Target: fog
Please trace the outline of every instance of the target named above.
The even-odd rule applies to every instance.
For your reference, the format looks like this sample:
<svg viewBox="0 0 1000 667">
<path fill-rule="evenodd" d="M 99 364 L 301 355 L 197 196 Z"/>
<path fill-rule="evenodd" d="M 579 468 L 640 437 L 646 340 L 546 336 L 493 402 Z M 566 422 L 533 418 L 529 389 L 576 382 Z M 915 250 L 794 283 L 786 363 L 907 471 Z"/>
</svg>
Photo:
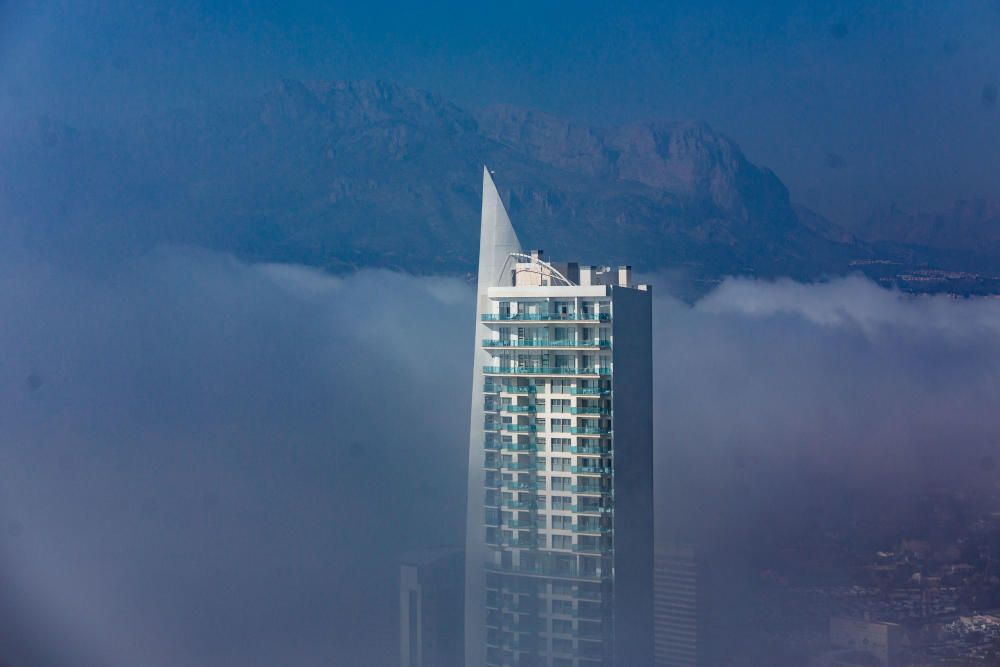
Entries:
<svg viewBox="0 0 1000 667">
<path fill-rule="evenodd" d="M 398 558 L 407 549 L 464 542 L 465 474 L 474 319 L 473 288 L 460 280 L 366 271 L 335 278 L 301 266 L 245 264 L 231 257 L 188 248 L 164 249 L 110 266 L 56 265 L 40 257 L 12 256 L 0 264 L 0 621 L 0 659 L 15 665 L 396 665 Z M 691 306 L 654 287 L 657 520 L 660 541 L 691 540 L 733 550 L 735 560 L 821 529 L 849 528 L 857 512 L 891 508 L 906 492 L 957 483 L 969 489 L 992 487 L 999 475 L 993 462 L 1000 424 L 994 415 L 1000 391 L 1000 301 L 903 296 L 856 277 L 811 285 L 730 280 Z"/>
</svg>

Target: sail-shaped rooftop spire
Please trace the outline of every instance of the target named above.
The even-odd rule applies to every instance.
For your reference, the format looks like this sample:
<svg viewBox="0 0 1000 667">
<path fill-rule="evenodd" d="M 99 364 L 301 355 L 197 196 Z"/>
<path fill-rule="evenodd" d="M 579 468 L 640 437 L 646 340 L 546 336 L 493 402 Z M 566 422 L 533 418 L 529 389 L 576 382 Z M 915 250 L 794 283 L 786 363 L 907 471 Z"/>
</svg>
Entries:
<svg viewBox="0 0 1000 667">
<path fill-rule="evenodd" d="M 485 412 L 481 394 L 485 379 L 483 368 L 490 363 L 491 356 L 479 345 L 481 340 L 491 334 L 481 320 L 489 305 L 488 292 L 489 287 L 513 285 L 509 260 L 510 254 L 522 252 L 519 241 L 488 169 L 484 165 L 480 249 L 478 271 L 476 317 L 477 325 L 474 343 L 473 398 L 471 409 L 466 550 L 466 667 L 479 667 L 485 664 L 485 595 L 484 568 L 487 558 L 484 532 L 482 528 L 484 475 L 483 469 Z"/>
<path fill-rule="evenodd" d="M 521 252 L 521 246 L 493 180 L 488 169 L 484 165 L 483 174 L 483 188 L 478 283 L 478 289 L 482 295 L 489 286 L 511 285 L 510 274 L 502 275 L 510 253 Z"/>
</svg>

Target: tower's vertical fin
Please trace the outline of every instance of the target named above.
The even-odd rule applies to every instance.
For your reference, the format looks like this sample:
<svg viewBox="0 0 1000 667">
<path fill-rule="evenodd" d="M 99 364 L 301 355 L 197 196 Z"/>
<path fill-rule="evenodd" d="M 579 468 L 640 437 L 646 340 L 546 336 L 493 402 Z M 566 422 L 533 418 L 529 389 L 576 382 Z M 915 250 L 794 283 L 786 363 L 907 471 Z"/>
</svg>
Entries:
<svg viewBox="0 0 1000 667">
<path fill-rule="evenodd" d="M 482 316 L 486 309 L 488 287 L 512 284 L 507 257 L 513 252 L 521 252 L 521 247 L 488 169 L 484 166 L 480 246 L 478 270 L 476 318 L 472 388 L 467 506 L 465 608 L 465 639 L 466 667 L 480 667 L 485 664 L 485 594 L 484 565 L 487 559 L 485 544 L 484 505 L 485 478 L 484 473 L 484 367 L 490 363 L 490 356 L 482 349 L 480 341 L 490 336 L 489 329 L 482 324 Z"/>
</svg>

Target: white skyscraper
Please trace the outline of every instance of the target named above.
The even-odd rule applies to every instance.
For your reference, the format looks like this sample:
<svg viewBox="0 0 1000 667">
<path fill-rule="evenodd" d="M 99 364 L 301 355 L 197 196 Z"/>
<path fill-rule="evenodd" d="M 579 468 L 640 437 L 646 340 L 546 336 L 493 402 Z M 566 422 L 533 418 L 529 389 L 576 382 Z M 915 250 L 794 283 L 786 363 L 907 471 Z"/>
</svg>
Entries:
<svg viewBox="0 0 1000 667">
<path fill-rule="evenodd" d="M 556 667 L 636 666 L 652 664 L 652 627 L 653 555 L 651 294 L 647 285 L 632 285 L 630 267 L 612 269 L 544 261 L 542 251 L 523 252 L 490 175 L 485 169 L 477 298 L 477 325 L 470 442 L 466 590 L 466 667 L 510 665 Z"/>
</svg>

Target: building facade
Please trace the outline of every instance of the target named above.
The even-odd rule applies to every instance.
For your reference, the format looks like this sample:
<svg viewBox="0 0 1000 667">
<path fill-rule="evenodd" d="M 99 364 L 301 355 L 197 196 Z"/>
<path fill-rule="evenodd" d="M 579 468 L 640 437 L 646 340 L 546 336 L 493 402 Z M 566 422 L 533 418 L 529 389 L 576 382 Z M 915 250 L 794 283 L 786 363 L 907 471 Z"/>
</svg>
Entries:
<svg viewBox="0 0 1000 667">
<path fill-rule="evenodd" d="M 691 546 L 668 546 L 657 549 L 655 556 L 654 585 L 654 608 L 655 626 L 654 637 L 655 667 L 703 667 L 708 664 L 706 640 L 707 622 L 705 569 L 703 560 L 697 549 Z"/>
<path fill-rule="evenodd" d="M 400 570 L 400 667 L 463 667 L 464 659 L 462 624 L 464 617 L 463 603 L 464 563 L 464 550 L 444 548 L 423 550 L 406 554 L 402 560 Z"/>
<path fill-rule="evenodd" d="M 477 303 L 477 327 L 470 444 L 469 505 L 467 530 L 466 665 L 574 667 L 652 665 L 652 567 L 653 563 L 651 294 L 647 285 L 633 285 L 629 267 L 613 269 L 546 262 L 541 251 L 523 253 L 489 173 L 485 171 Z"/>
</svg>

